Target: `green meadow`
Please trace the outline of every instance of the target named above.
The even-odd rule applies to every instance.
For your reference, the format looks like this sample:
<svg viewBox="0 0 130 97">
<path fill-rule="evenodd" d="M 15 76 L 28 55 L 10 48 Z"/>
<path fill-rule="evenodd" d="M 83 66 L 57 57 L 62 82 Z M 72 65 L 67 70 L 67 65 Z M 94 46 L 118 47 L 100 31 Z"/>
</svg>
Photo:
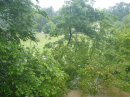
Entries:
<svg viewBox="0 0 130 97">
<path fill-rule="evenodd" d="M 45 44 L 50 42 L 54 42 L 63 37 L 63 36 L 54 37 L 50 37 L 49 34 L 37 33 L 36 35 L 40 41 L 38 42 L 37 43 L 30 40 L 26 41 L 27 42 L 22 41 L 22 45 L 24 45 L 26 47 L 31 47 L 35 46 L 35 47 L 40 49 L 41 50 Z"/>
<path fill-rule="evenodd" d="M 37 33 L 36 32 L 36 36 L 39 40 L 39 42 L 34 42 L 30 40 L 25 41 L 21 41 L 22 45 L 24 45 L 26 47 L 31 47 L 31 48 L 35 46 L 37 48 L 41 50 L 43 49 L 44 45 L 50 42 L 54 42 L 64 37 L 62 34 L 62 36 L 54 37 L 50 37 L 49 34 Z M 74 37 L 76 35 L 83 36 L 85 35 L 79 34 L 74 34 Z"/>
</svg>

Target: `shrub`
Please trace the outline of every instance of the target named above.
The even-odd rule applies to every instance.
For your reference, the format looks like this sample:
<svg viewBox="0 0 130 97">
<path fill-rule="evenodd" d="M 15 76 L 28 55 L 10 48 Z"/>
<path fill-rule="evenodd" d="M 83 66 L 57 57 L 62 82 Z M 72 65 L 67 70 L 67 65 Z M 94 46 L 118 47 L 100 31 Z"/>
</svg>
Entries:
<svg viewBox="0 0 130 97">
<path fill-rule="evenodd" d="M 37 50 L 34 57 L 33 55 L 34 53 L 29 50 L 25 50 L 23 47 L 16 45 L 9 44 L 5 46 L 4 44 L 4 46 L 0 44 L 1 46 L 0 51 L 1 49 L 2 56 L 0 56 L 1 59 L 0 64 L 1 68 L 0 69 L 1 72 L 0 77 L 1 77 L 0 82 L 1 87 L 0 88 L 0 95 L 8 97 L 20 96 L 24 95 L 23 96 L 27 95 L 31 97 L 38 92 L 40 96 L 49 97 L 56 97 L 64 93 L 66 88 L 65 87 L 65 83 L 67 76 L 61 69 L 61 68 L 58 62 L 50 55 L 47 56 L 45 60 L 41 58 L 43 57 L 42 56 Z"/>
</svg>

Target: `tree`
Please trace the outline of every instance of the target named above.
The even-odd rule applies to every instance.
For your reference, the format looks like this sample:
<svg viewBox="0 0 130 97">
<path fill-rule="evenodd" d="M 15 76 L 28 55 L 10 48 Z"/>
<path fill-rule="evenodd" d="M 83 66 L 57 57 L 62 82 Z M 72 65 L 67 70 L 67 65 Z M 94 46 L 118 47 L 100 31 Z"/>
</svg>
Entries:
<svg viewBox="0 0 130 97">
<path fill-rule="evenodd" d="M 42 14 L 46 17 L 47 17 L 47 14 L 43 11 L 40 10 L 40 7 L 32 5 L 34 4 L 29 0 L 21 2 L 20 0 L 8 1 L 8 0 L 6 1 L 0 1 L 1 10 L 0 8 L 1 13 L 0 18 L 8 23 L 8 26 L 6 26 L 6 32 L 9 32 L 7 33 L 3 33 L 6 35 L 8 34 L 7 40 L 9 40 L 19 43 L 20 41 L 20 39 L 25 40 L 29 39 L 34 40 L 36 40 L 35 36 L 34 38 L 34 33 L 31 33 L 35 31 L 33 28 L 35 28 L 35 23 L 34 19 L 35 21 L 34 15 L 36 12 Z M 29 6 L 24 5 L 26 2 L 28 5 Z M 28 26 L 28 27 L 26 26 L 27 24 Z M 17 9 L 15 8 L 18 7 Z M 38 9 L 35 9 L 36 8 Z M 27 9 L 29 10 L 26 10 Z M 25 17 L 27 18 L 24 18 Z M 26 22 L 23 22 L 24 21 Z"/>
<path fill-rule="evenodd" d="M 45 10 L 48 14 L 49 18 L 51 18 L 53 16 L 54 12 L 54 10 L 52 6 L 51 6 L 47 8 L 44 8 Z"/>
<path fill-rule="evenodd" d="M 42 31 L 42 28 L 48 21 L 46 18 L 41 15 L 38 15 L 36 18 L 36 22 L 38 23 L 37 27 L 39 33 L 40 32 Z"/>
<path fill-rule="evenodd" d="M 59 10 L 54 12 L 53 17 L 52 15 L 51 20 L 54 24 L 58 23 L 56 22 L 62 18 L 60 17 L 59 14 L 60 8 Z"/>
<path fill-rule="evenodd" d="M 102 93 L 102 92 L 106 93 L 105 89 L 108 89 L 108 94 L 112 94 L 113 87 L 116 87 L 124 91 L 130 92 L 128 88 L 130 86 L 129 81 L 129 60 L 128 62 L 129 56 L 129 49 L 128 51 L 129 45 L 129 36 L 128 32 L 127 34 L 128 35 L 116 33 L 118 32 L 123 33 L 120 31 L 113 30 L 115 29 L 112 25 L 113 16 L 112 14 L 108 14 L 101 10 L 95 9 L 85 0 L 71 0 L 67 1 L 65 6 L 63 6 L 59 13 L 58 17 L 62 18 L 57 22 L 55 31 L 49 34 L 54 35 L 64 35 L 64 38 L 61 39 L 53 43 L 50 43 L 46 44 L 44 48 L 47 48 L 52 54 L 55 60 L 59 62 L 61 66 L 63 71 L 69 75 L 69 79 L 66 82 L 67 87 L 71 89 L 76 88 L 81 89 L 83 93 L 92 93 L 90 94 Z M 80 33 L 84 33 L 83 34 L 77 35 L 73 34 L 76 32 Z M 98 28 L 98 31 L 95 31 L 95 28 Z M 126 31 L 129 32 L 129 30 Z M 74 29 L 73 31 L 71 30 Z M 120 47 L 121 44 L 121 49 Z"/>
<path fill-rule="evenodd" d="M 74 0 L 66 1 L 66 5 L 62 7 L 62 8 L 57 16 L 60 20 L 56 23 L 56 27 L 54 31 L 50 30 L 52 35 L 64 35 L 64 37 L 54 43 L 50 43 L 46 44 L 42 53 L 37 49 L 35 47 L 26 49 L 21 45 L 20 40 L 25 40 L 30 39 L 34 41 L 38 40 L 35 36 L 35 14 L 41 14 L 47 18 L 48 18 L 47 13 L 43 11 L 40 7 L 35 5 L 29 0 L 2 0 L 0 3 L 0 19 L 4 20 L 7 24 L 4 28 L 0 27 L 0 84 L 0 96 L 5 97 L 14 97 L 18 96 L 22 97 L 26 95 L 33 97 L 37 92 L 39 96 L 50 97 L 58 97 L 65 93 L 68 88 L 71 89 L 76 88 L 81 89 L 84 93 L 88 93 L 95 94 L 101 91 L 104 92 L 106 88 L 110 90 L 114 87 L 117 87 L 125 91 L 130 92 L 128 88 L 130 86 L 129 81 L 130 80 L 129 75 L 130 70 L 129 61 L 130 54 L 129 47 L 130 47 L 129 36 L 130 36 L 128 27 L 123 29 L 123 32 L 120 30 L 115 31 L 110 23 L 113 17 L 111 14 L 108 14 L 101 10 L 95 9 L 89 4 L 87 0 Z M 54 24 L 51 22 L 47 22 L 47 27 L 53 28 Z M 74 34 L 75 32 L 81 34 Z M 128 19 L 128 17 L 123 20 Z M 94 29 L 98 29 L 97 31 Z"/>
<path fill-rule="evenodd" d="M 129 14 L 130 7 L 130 3 L 121 2 L 119 3 L 118 3 L 114 6 L 107 8 L 109 9 L 104 9 L 109 13 L 111 13 L 117 16 L 118 16 L 118 20 L 121 21 L 123 17 Z"/>
<path fill-rule="evenodd" d="M 6 21 L 7 25 L 4 27 L 6 28 L 0 27 L 0 96 L 5 97 L 25 97 L 26 95 L 32 97 L 37 93 L 41 96 L 48 97 L 57 97 L 63 93 L 62 90 L 65 91 L 63 87 L 65 86 L 65 80 L 67 76 L 60 68 L 59 63 L 52 58 L 50 54 L 47 54 L 48 57 L 46 57 L 47 59 L 43 58 L 44 54 L 40 54 L 40 52 L 36 49 L 32 48 L 25 49 L 21 44 L 21 40 L 25 41 L 29 39 L 33 41 L 37 42 L 38 40 L 35 35 L 36 22 L 35 21 L 35 14 L 40 14 L 47 18 L 48 18 L 47 14 L 44 10 L 43 12 L 40 7 L 35 5 L 29 0 L 1 0 L 0 3 L 0 19 Z"/>
<path fill-rule="evenodd" d="M 122 22 L 121 21 L 117 21 L 113 24 L 116 25 L 114 26 L 118 28 L 122 26 Z"/>
<path fill-rule="evenodd" d="M 41 15 L 37 15 L 36 18 L 36 22 L 40 25 L 37 25 L 37 28 L 39 32 L 41 32 L 43 27 L 47 22 L 48 24 L 48 20 L 44 17 Z M 42 10 L 47 12 L 49 18 L 52 22 L 56 23 L 56 19 L 53 18 L 52 20 L 53 15 L 57 14 L 55 13 L 52 6 L 51 6 L 47 8 L 43 8 Z"/>
<path fill-rule="evenodd" d="M 127 27 L 129 27 L 130 23 L 130 14 L 127 15 L 122 18 L 122 21 L 116 21 L 114 24 L 115 27 L 120 29 L 121 30 Z"/>
<path fill-rule="evenodd" d="M 53 32 L 53 31 L 55 28 L 55 24 L 54 23 L 50 21 L 51 22 L 46 23 L 43 27 L 42 30 L 45 34 L 49 34 L 49 32 Z"/>
<path fill-rule="evenodd" d="M 57 61 L 61 64 L 62 68 L 69 76 L 69 80 L 67 80 L 67 86 L 70 88 L 76 88 L 77 85 L 81 90 L 85 90 L 90 87 L 90 82 L 93 81 L 92 83 L 94 87 L 99 85 L 98 83 L 94 85 L 94 79 L 99 75 L 97 74 L 96 76 L 96 65 L 99 64 L 99 70 L 105 72 L 109 63 L 110 65 L 110 61 L 106 64 L 105 61 L 106 61 L 103 54 L 102 53 L 105 49 L 106 48 L 107 38 L 111 32 L 112 25 L 110 23 L 113 16 L 110 15 L 101 10 L 95 9 L 85 0 L 71 0 L 67 1 L 65 6 L 63 6 L 59 13 L 59 17 L 62 19 L 57 22 L 55 31 L 49 34 L 54 35 L 56 35 L 61 34 L 65 37 L 52 44 L 46 44 L 45 47 L 51 50 L 52 54 Z M 100 83 L 102 86 L 108 82 L 108 80 L 112 81 L 113 79 L 112 75 L 109 71 L 99 78 L 105 83 Z M 86 66 L 94 68 L 95 72 L 91 74 L 90 72 L 91 77 L 86 74 L 84 76 L 83 72 L 86 72 L 85 68 L 87 68 L 88 67 Z M 104 81 L 107 74 L 111 76 L 107 78 L 107 82 L 106 83 Z M 93 92 L 95 88 L 94 89 L 90 89 L 90 93 L 94 94 Z M 82 35 L 76 35 L 73 33 L 77 32 L 81 34 Z M 105 70 L 102 70 L 102 64 L 104 67 L 107 66 Z M 98 31 L 94 30 L 98 27 Z M 90 68 L 89 67 L 88 71 L 89 72 Z M 72 83 L 77 83 L 78 84 L 74 84 Z M 80 75 L 80 71 L 81 69 L 81 73 Z M 89 85 L 86 87 L 84 86 Z M 80 83 L 81 80 L 81 85 Z M 75 85 L 74 87 L 72 86 Z"/>
<path fill-rule="evenodd" d="M 130 14 L 129 14 L 125 16 L 124 16 L 122 20 L 122 25 L 125 26 L 125 25 L 129 27 L 130 23 Z"/>
<path fill-rule="evenodd" d="M 130 43 L 129 45 L 130 40 L 129 36 L 130 38 L 129 30 L 130 32 L 130 30 L 128 26 L 126 28 L 125 26 L 120 30 L 121 29 L 116 29 L 115 33 L 114 42 L 114 49 L 117 57 L 116 61 L 117 59 L 117 65 L 118 63 L 117 68 L 118 68 L 115 73 L 117 78 L 117 80 L 116 78 L 118 84 L 117 85 L 120 89 L 125 91 L 130 92 L 130 90 L 128 88 L 130 85 L 129 81 L 130 77 L 129 75 L 130 71 L 130 65 L 129 67 L 130 61 L 129 62 L 130 53 L 130 49 L 129 51 Z"/>
<path fill-rule="evenodd" d="M 62 10 L 61 10 L 59 15 L 60 15 L 61 18 L 62 19 L 57 22 L 57 28 L 64 28 L 64 34 L 70 34 L 70 39 L 72 35 L 71 29 L 74 28 L 75 30 L 75 32 L 79 32 L 84 33 L 89 36 L 92 37 L 93 37 L 95 33 L 96 36 L 96 31 L 94 30 L 97 26 L 96 25 L 94 28 L 93 23 L 98 22 L 100 26 L 100 30 L 106 29 L 104 28 L 102 29 L 103 24 L 105 23 L 107 26 L 107 20 L 103 22 L 102 20 L 105 19 L 107 19 L 106 15 L 105 17 L 105 12 L 101 11 L 97 10 L 99 9 L 94 9 L 91 5 L 87 4 L 84 3 L 88 3 L 86 1 L 82 0 L 77 0 L 71 1 L 71 0 L 66 2 L 66 6 L 63 6 Z"/>
</svg>

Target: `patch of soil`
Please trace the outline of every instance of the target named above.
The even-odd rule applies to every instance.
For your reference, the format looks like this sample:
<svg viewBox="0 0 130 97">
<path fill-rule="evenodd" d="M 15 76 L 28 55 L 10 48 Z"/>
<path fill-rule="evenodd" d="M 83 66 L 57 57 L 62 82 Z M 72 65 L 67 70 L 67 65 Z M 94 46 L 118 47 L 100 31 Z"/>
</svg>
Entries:
<svg viewBox="0 0 130 97">
<path fill-rule="evenodd" d="M 129 93 L 122 91 L 121 91 L 117 88 L 113 88 L 113 91 L 116 95 L 103 94 L 89 95 L 85 97 L 130 97 L 130 93 Z M 81 91 L 79 90 L 72 90 L 67 94 L 69 95 L 65 95 L 62 97 L 81 97 Z"/>
</svg>

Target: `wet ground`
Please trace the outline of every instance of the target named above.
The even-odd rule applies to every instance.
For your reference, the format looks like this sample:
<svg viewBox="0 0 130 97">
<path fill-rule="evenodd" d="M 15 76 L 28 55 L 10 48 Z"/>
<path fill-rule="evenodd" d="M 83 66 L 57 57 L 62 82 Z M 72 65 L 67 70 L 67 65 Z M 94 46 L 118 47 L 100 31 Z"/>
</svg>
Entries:
<svg viewBox="0 0 130 97">
<path fill-rule="evenodd" d="M 117 88 L 112 89 L 115 91 L 113 92 L 117 94 L 116 95 L 102 94 L 97 94 L 93 96 L 91 95 L 90 95 L 84 97 L 130 97 L 130 93 L 127 93 L 123 91 L 121 91 Z M 63 97 L 81 97 L 81 91 L 79 90 L 74 90 L 70 91 L 68 95 L 64 95 Z M 121 96 L 121 94 L 122 94 L 122 95 Z"/>
</svg>

